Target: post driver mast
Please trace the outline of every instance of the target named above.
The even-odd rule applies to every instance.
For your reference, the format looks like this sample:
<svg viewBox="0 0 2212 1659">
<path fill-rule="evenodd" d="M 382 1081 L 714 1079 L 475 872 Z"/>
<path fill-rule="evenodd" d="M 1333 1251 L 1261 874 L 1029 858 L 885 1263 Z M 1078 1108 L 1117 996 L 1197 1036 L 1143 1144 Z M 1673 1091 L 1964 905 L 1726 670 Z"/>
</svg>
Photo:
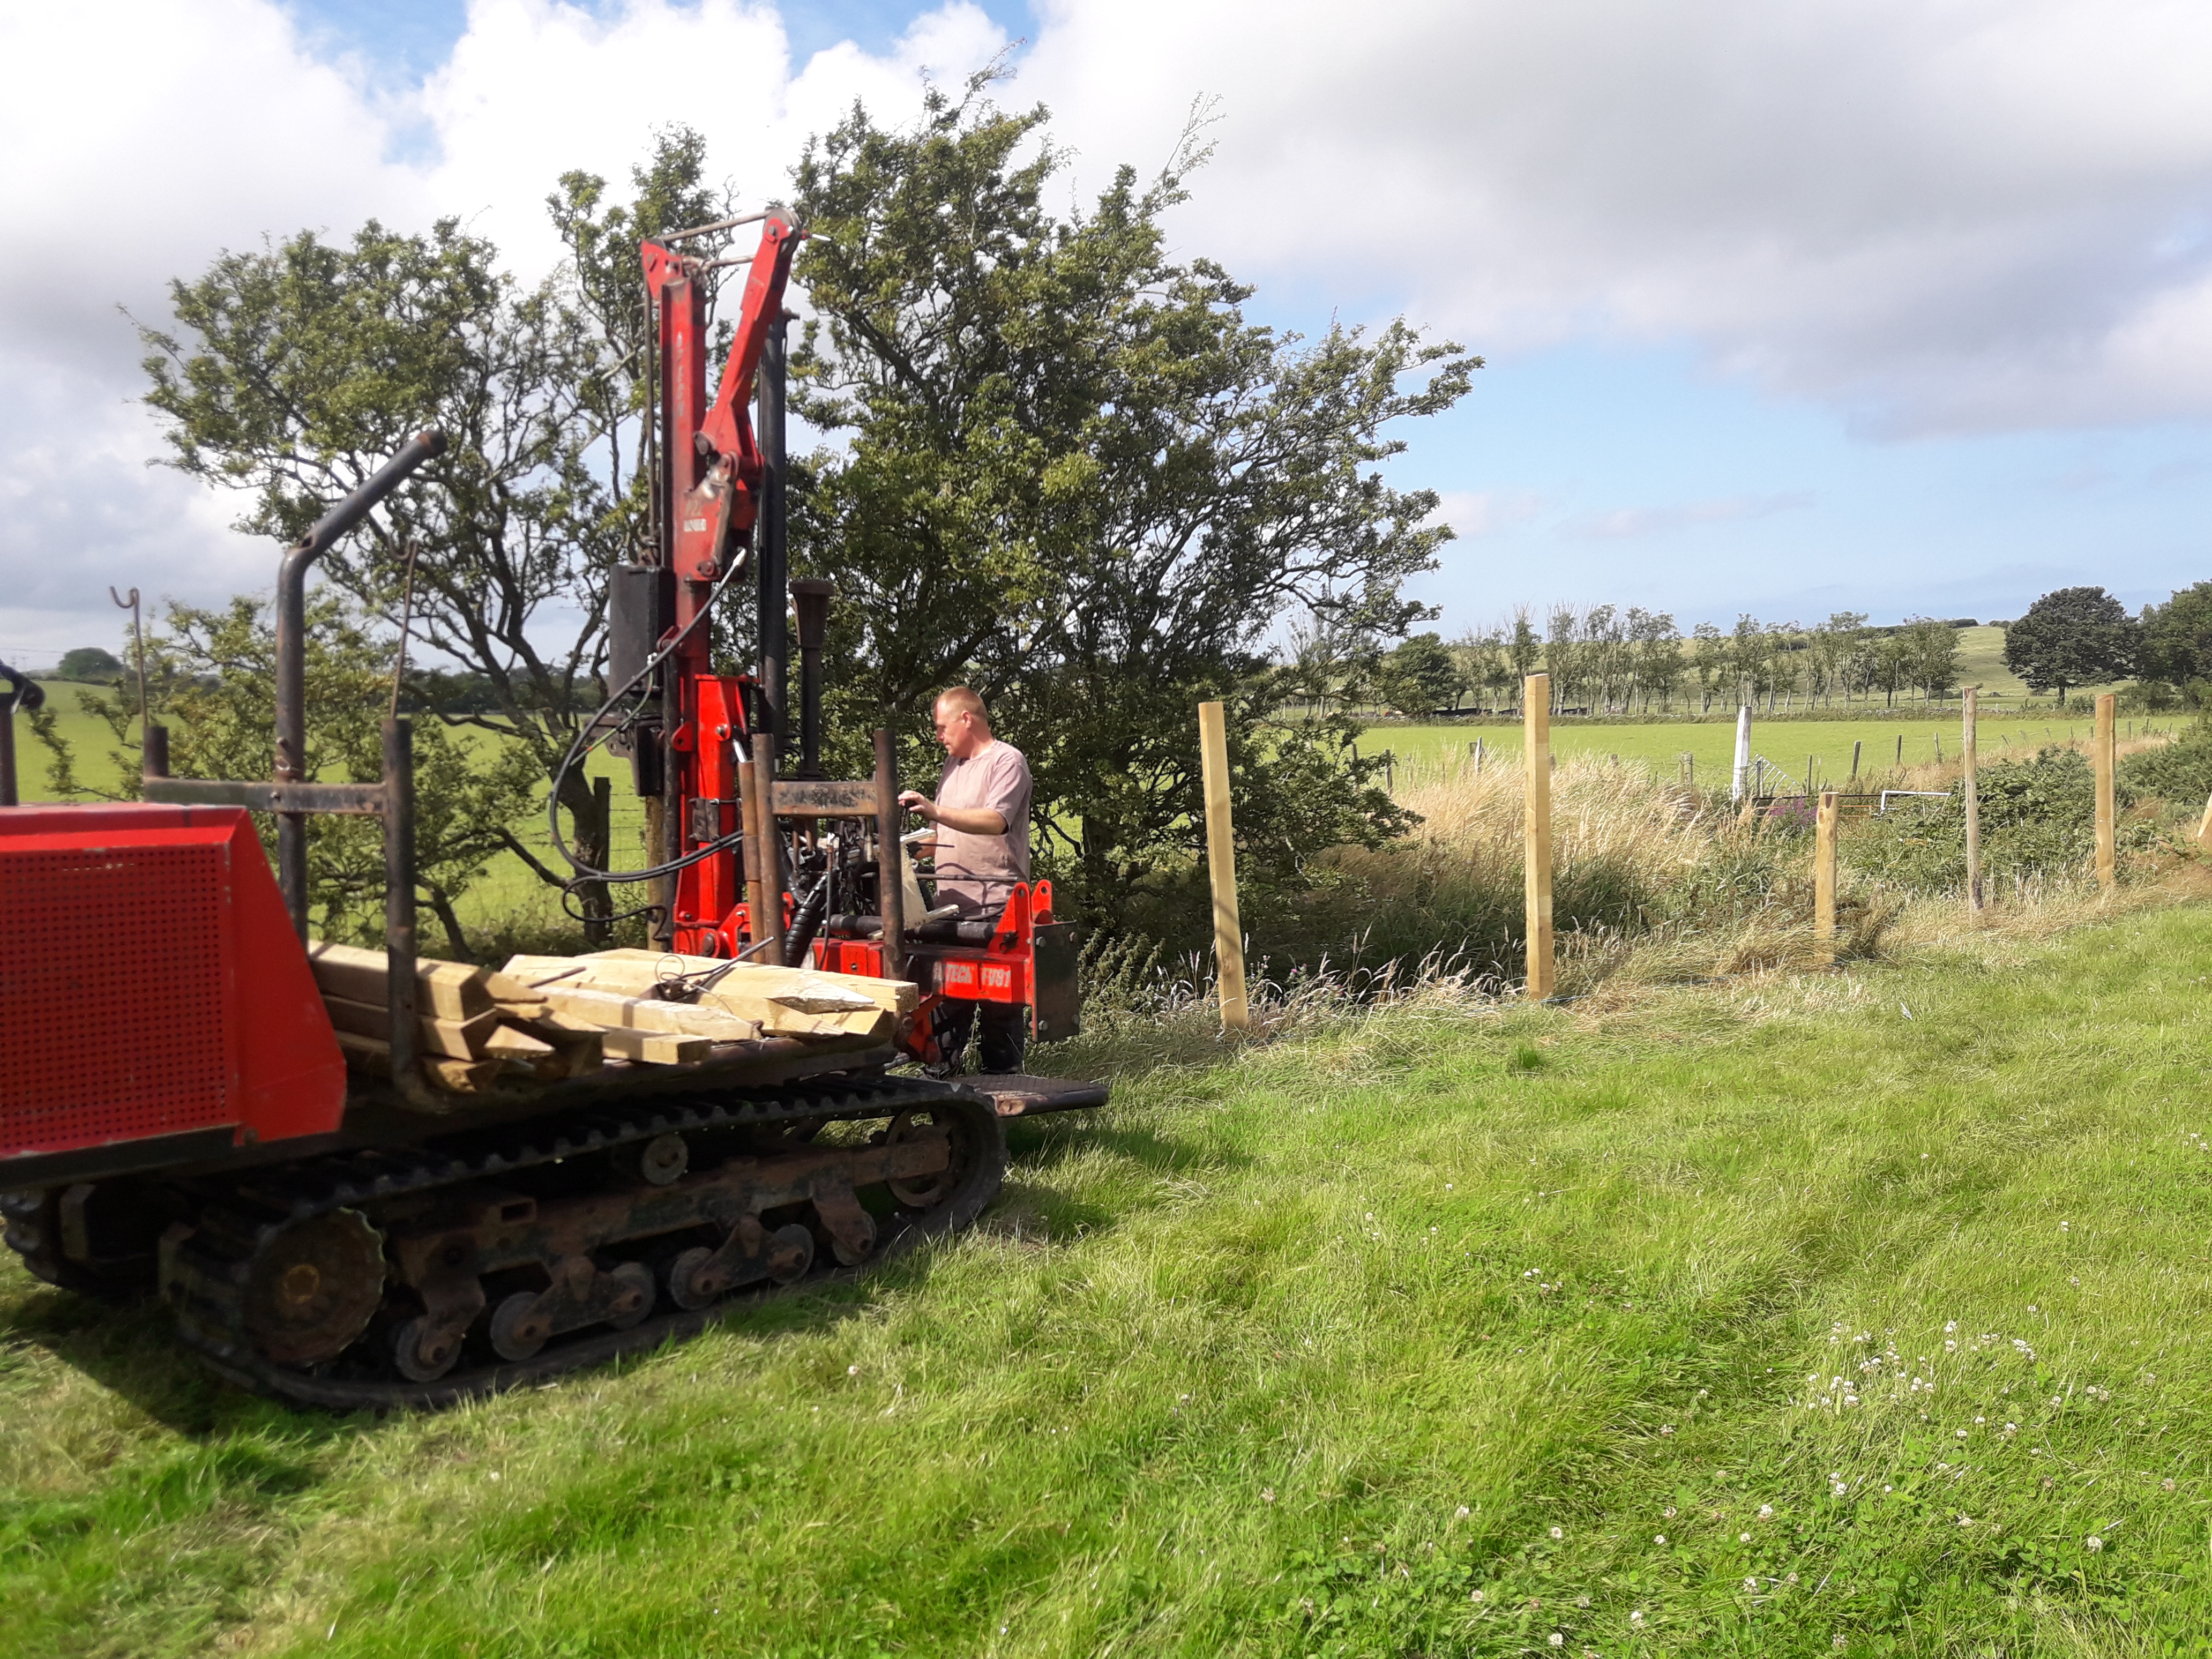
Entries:
<svg viewBox="0 0 2212 1659">
<path fill-rule="evenodd" d="M 888 729 L 874 732 L 875 775 L 850 783 L 819 774 L 822 655 L 830 595 L 826 582 L 789 583 L 781 550 L 782 308 L 794 256 L 807 234 L 787 209 L 773 209 L 642 242 L 641 251 L 657 356 L 659 403 L 652 562 L 613 572 L 609 597 L 611 681 L 618 687 L 650 682 L 655 691 L 623 726 L 640 793 L 658 805 L 656 939 L 680 956 L 750 960 L 917 981 L 927 1003 L 946 994 L 1030 1006 L 1042 1036 L 1071 1035 L 1076 1016 L 1071 930 L 1053 916 L 1049 882 L 1018 885 L 1000 916 L 986 919 L 908 915 L 895 749 Z M 746 574 L 757 579 L 762 638 L 759 676 L 716 674 L 707 617 L 727 587 Z M 714 398 L 707 399 L 710 272 L 748 263 L 739 313 Z M 776 777 L 784 727 L 784 618 L 798 598 L 802 677 L 798 777 Z M 684 241 L 751 222 L 761 225 L 759 245 L 747 260 L 710 259 L 681 251 Z M 903 1043 L 917 1059 L 937 1060 L 926 1006 Z M 757 381 L 766 453 L 748 410 Z"/>
</svg>

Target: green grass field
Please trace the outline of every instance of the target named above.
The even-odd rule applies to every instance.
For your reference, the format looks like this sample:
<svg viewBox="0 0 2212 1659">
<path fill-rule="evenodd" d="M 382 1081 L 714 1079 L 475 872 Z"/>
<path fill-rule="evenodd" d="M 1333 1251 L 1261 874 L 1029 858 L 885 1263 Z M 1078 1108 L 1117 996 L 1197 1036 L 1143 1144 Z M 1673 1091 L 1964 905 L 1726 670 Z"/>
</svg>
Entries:
<svg viewBox="0 0 2212 1659">
<path fill-rule="evenodd" d="M 167 1347 L 159 1310 L 103 1310 L 0 1267 L 0 1650 L 22 1655 L 749 1656 L 2167 1654 L 2199 1651 L 2212 1625 L 2212 1303 L 2207 1303 L 2212 1118 L 2203 1109 L 2212 909 L 2184 906 L 2031 945 L 1990 939 L 1978 952 L 1658 994 L 1604 1017 L 1439 1005 L 1352 1020 L 1237 1057 L 1191 1036 L 1097 1116 L 1015 1128 L 1008 1188 L 979 1231 L 857 1283 L 771 1303 L 659 1357 L 441 1415 L 334 1419 L 288 1413 L 211 1382 Z"/>
<path fill-rule="evenodd" d="M 1753 721 L 1753 751 L 1784 773 L 1791 788 L 1802 785 L 1809 760 L 1815 777 L 1824 784 L 1847 785 L 1850 776 L 1854 741 L 1861 744 L 1861 779 L 1891 769 L 1899 761 L 1901 738 L 1903 764 L 1916 765 L 1934 761 L 1940 741 L 1942 757 L 1957 759 L 1960 731 L 1959 723 L 1868 718 L 1821 721 Z M 1694 756 L 1696 781 L 1715 786 L 1727 783 L 1734 753 L 1735 726 L 1728 721 L 1612 726 L 1574 720 L 1553 723 L 1551 745 L 1559 756 L 1610 755 L 1671 778 L 1678 775 L 1678 757 L 1686 751 Z M 1466 764 L 1469 744 L 1480 738 L 1487 752 L 1519 757 L 1521 729 L 1516 725 L 1376 726 L 1359 738 L 1363 756 L 1389 750 L 1401 760 L 1431 766 Z M 2089 719 L 1991 714 L 1977 722 L 1980 753 L 1984 762 L 2031 755 L 2040 744 L 2090 735 Z M 2176 729 L 2183 717 L 2121 718 L 2122 734 Z"/>
</svg>

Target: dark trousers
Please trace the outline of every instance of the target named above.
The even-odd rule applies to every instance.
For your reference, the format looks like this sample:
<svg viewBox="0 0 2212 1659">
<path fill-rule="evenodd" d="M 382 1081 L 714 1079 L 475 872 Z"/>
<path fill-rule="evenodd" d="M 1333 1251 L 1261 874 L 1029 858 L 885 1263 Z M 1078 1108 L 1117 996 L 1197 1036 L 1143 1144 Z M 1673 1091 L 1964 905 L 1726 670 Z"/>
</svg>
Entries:
<svg viewBox="0 0 2212 1659">
<path fill-rule="evenodd" d="M 985 1073 L 1013 1073 L 1021 1072 L 1029 1027 L 1029 1010 L 1024 1006 L 946 998 L 934 1010 L 933 1031 L 939 1053 L 946 1064 L 958 1070 L 969 1045 L 972 1029 L 980 1023 L 979 1069 Z"/>
</svg>

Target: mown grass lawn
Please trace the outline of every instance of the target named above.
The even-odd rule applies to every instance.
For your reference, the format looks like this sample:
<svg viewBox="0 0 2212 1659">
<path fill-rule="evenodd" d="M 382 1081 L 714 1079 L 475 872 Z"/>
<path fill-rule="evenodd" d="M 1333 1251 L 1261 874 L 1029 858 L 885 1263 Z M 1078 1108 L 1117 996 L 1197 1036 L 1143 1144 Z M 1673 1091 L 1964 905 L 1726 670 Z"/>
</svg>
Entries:
<svg viewBox="0 0 2212 1659">
<path fill-rule="evenodd" d="M 292 1414 L 209 1382 L 166 1348 L 158 1311 L 106 1312 L 0 1269 L 0 1647 L 21 1654 L 738 1655 L 2142 1654 L 2200 1651 L 2212 1625 L 2207 992 L 2212 910 L 2188 907 L 1918 964 L 1662 993 L 1612 1011 L 1406 1009 L 1227 1059 L 1189 1046 L 1094 1119 L 1017 1128 L 1010 1185 L 981 1232 L 857 1284 L 774 1304 L 650 1360 L 441 1415 L 338 1420 Z"/>
</svg>

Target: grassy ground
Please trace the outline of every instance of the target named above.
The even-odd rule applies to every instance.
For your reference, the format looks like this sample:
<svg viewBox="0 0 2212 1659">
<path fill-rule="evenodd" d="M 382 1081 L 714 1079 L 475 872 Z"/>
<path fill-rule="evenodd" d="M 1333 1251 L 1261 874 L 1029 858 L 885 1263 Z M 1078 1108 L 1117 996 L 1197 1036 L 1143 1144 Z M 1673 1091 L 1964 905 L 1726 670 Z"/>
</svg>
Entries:
<svg viewBox="0 0 2212 1659">
<path fill-rule="evenodd" d="M 1854 741 L 1861 744 L 1861 777 L 1893 768 L 1901 757 L 1905 766 L 1924 764 L 1938 757 L 1957 758 L 1960 732 L 1959 722 L 1898 721 L 1873 717 L 1829 721 L 1753 722 L 1753 750 L 1784 774 L 1791 789 L 1801 785 L 1809 761 L 1817 781 L 1845 787 L 1850 776 Z M 1647 765 L 1669 780 L 1678 775 L 1680 755 L 1693 755 L 1697 782 L 1724 787 L 1734 754 L 1735 725 L 1725 721 L 1614 726 L 1575 721 L 1553 724 L 1552 746 L 1561 757 L 1608 755 Z M 1363 755 L 1387 749 L 1400 759 L 1432 765 L 1462 763 L 1478 738 L 1487 751 L 1517 757 L 1522 745 L 1519 726 L 1391 726 L 1370 727 L 1359 740 Z M 1978 723 L 1978 748 L 1986 760 L 2031 755 L 2043 743 L 2089 736 L 2094 722 L 2088 719 L 2039 715 L 1987 715 Z M 2185 716 L 2121 717 L 2122 735 L 2177 729 Z"/>
<path fill-rule="evenodd" d="M 2212 908 L 2191 905 L 2124 917 L 2048 941 L 1972 934 L 1909 964 L 1612 995 L 1567 1009 L 1498 1010 L 1443 991 L 1233 1055 L 1191 1021 L 1091 1043 L 1127 1067 L 1117 1105 L 1097 1117 L 1016 1129 L 1009 1188 L 980 1231 L 872 1279 L 775 1304 L 646 1362 L 441 1415 L 330 1420 L 283 1413 L 208 1382 L 167 1348 L 158 1311 L 105 1312 L 0 1268 L 0 1650 L 27 1654 L 682 1655 L 2146 1654 L 2197 1650 L 2212 1621 L 2208 1267 L 2212 1148 L 2202 1102 Z"/>
</svg>

